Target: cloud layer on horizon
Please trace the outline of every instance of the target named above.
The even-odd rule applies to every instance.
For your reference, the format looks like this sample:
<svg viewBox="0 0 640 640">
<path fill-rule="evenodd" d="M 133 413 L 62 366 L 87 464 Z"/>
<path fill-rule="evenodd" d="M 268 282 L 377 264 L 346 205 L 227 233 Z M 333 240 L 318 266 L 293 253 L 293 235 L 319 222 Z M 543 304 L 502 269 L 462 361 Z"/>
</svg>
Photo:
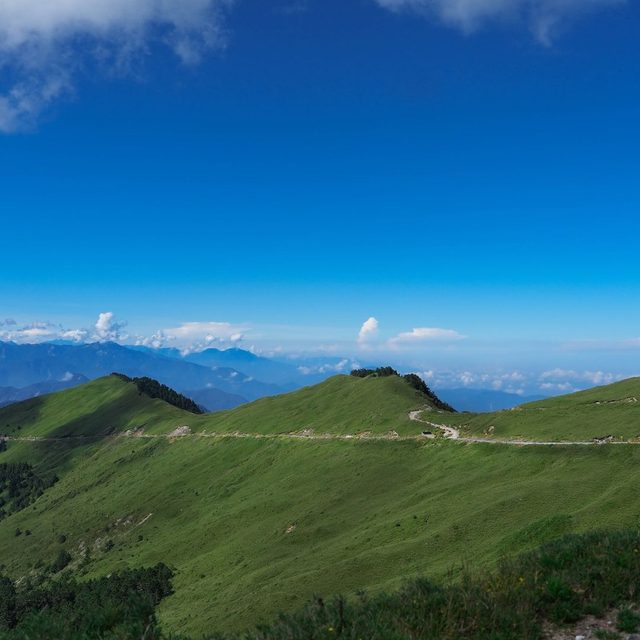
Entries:
<svg viewBox="0 0 640 640">
<path fill-rule="evenodd" d="M 305 375 L 348 373 L 352 368 L 389 364 L 405 372 L 412 371 L 419 374 L 436 390 L 450 388 L 489 389 L 521 395 L 556 395 L 610 383 L 630 377 L 633 372 L 569 368 L 490 370 L 484 369 L 410 368 L 402 364 L 407 353 L 419 354 L 427 361 L 434 348 L 448 349 L 464 337 L 456 331 L 424 327 L 397 334 L 394 338 L 386 339 L 379 335 L 380 323 L 372 317 L 364 322 L 359 333 L 365 338 L 365 349 L 356 335 L 338 354 L 315 352 L 314 357 L 306 358 L 303 351 L 296 354 L 280 348 L 277 353 L 265 353 L 254 347 L 242 347 L 268 357 L 286 357 Z M 147 337 L 126 332 L 127 323 L 118 319 L 112 312 L 102 312 L 90 328 L 66 328 L 62 325 L 48 322 L 21 323 L 12 318 L 0 319 L 0 341 L 11 341 L 21 344 L 28 344 L 64 341 L 75 344 L 95 342 L 115 342 L 126 345 L 144 345 L 152 348 L 175 347 L 185 353 L 216 347 L 223 349 L 240 346 L 248 335 L 254 334 L 255 327 L 227 322 L 187 322 L 161 330 Z M 626 349 L 637 350 L 640 346 L 637 341 L 625 340 Z M 359 349 L 368 361 L 360 363 L 351 353 Z"/>
<path fill-rule="evenodd" d="M 149 54 L 152 46 L 158 43 L 169 47 L 184 64 L 195 64 L 204 52 L 223 43 L 224 39 L 220 23 L 220 12 L 234 0 L 66 0 L 62 2 L 43 2 L 39 0 L 6 0 L 0 3 L 0 70 L 9 78 L 7 86 L 0 88 L 0 131 L 7 133 L 33 126 L 42 112 L 58 98 L 72 93 L 77 75 L 83 71 L 87 60 L 111 73 L 125 73 L 130 71 L 141 57 Z"/>
<path fill-rule="evenodd" d="M 624 4 L 628 0 L 375 0 L 381 7 L 396 12 L 407 11 L 435 18 L 466 33 L 472 33 L 490 23 L 517 24 L 525 23 L 538 40 L 545 45 L 550 45 L 557 33 L 563 29 L 570 21 L 597 10 Z"/>
</svg>

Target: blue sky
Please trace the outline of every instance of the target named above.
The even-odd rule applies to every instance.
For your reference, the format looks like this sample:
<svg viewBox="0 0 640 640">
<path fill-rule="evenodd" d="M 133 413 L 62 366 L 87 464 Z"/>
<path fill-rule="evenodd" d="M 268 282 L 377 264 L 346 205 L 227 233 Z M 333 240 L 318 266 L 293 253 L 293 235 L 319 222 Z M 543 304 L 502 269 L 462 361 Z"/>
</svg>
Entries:
<svg viewBox="0 0 640 640">
<path fill-rule="evenodd" d="M 206 0 L 160 3 L 155 0 L 72 0 L 57 10 L 32 0 L 9 0 L 0 9 L 0 174 L 3 246 L 0 255 L 0 316 L 17 321 L 0 329 L 6 339 L 41 339 L 45 332 L 29 331 L 35 321 L 52 333 L 86 327 L 85 339 L 95 338 L 97 314 L 109 311 L 128 324 L 117 335 L 198 343 L 209 335 L 264 350 L 305 351 L 391 359 L 421 371 L 564 371 L 628 375 L 640 372 L 640 271 L 637 258 L 639 185 L 640 9 L 637 3 L 612 0 L 340 0 L 211 2 Z M 372 316 L 378 326 L 358 342 L 361 325 Z"/>
</svg>

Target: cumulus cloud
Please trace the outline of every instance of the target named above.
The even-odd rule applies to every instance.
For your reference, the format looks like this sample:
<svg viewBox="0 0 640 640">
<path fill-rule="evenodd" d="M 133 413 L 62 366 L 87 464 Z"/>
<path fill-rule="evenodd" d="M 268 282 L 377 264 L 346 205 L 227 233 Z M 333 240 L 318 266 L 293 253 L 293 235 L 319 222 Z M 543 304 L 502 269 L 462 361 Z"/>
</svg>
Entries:
<svg viewBox="0 0 640 640">
<path fill-rule="evenodd" d="M 402 332 L 389 341 L 390 346 L 395 346 L 403 344 L 412 344 L 426 342 L 447 342 L 460 340 L 466 338 L 455 330 L 429 327 L 414 328 L 408 332 Z"/>
<path fill-rule="evenodd" d="M 359 345 L 362 347 L 366 347 L 370 345 L 371 341 L 375 339 L 377 336 L 379 328 L 379 321 L 374 317 L 369 317 L 362 325 L 359 331 L 357 340 Z"/>
<path fill-rule="evenodd" d="M 0 320 L 0 341 L 10 341 L 22 344 L 47 342 L 57 340 L 76 343 L 107 342 L 141 345 L 156 348 L 174 346 L 186 352 L 197 351 L 215 345 L 222 347 L 238 346 L 244 338 L 248 327 L 225 322 L 192 322 L 184 323 L 176 327 L 160 330 L 150 335 L 132 335 L 125 331 L 128 322 L 118 320 L 113 312 L 107 311 L 99 314 L 93 326 L 89 328 L 69 328 L 50 322 L 35 322 L 20 324 L 13 320 Z"/>
<path fill-rule="evenodd" d="M 95 325 L 95 336 L 98 341 L 116 341 L 125 340 L 128 336 L 122 332 L 126 325 L 126 322 L 119 322 L 116 320 L 113 312 L 104 312 L 99 314 L 98 318 Z"/>
<path fill-rule="evenodd" d="M 35 0 L 3 0 L 0 4 L 0 68 L 11 80 L 0 92 L 0 131 L 11 132 L 33 126 L 42 112 L 58 98 L 72 93 L 76 77 L 91 65 L 117 72 L 128 71 L 157 44 L 170 48 L 181 62 L 188 65 L 197 63 L 205 51 L 223 44 L 224 36 L 220 24 L 220 13 L 234 0 L 67 0 L 63 2 Z"/>
<path fill-rule="evenodd" d="M 525 23 L 537 39 L 548 46 L 558 32 L 570 21 L 588 13 L 598 10 L 625 4 L 626 0 L 375 0 L 381 7 L 394 11 L 409 11 L 436 18 L 467 33 L 473 32 L 492 22 L 513 23 Z"/>
</svg>

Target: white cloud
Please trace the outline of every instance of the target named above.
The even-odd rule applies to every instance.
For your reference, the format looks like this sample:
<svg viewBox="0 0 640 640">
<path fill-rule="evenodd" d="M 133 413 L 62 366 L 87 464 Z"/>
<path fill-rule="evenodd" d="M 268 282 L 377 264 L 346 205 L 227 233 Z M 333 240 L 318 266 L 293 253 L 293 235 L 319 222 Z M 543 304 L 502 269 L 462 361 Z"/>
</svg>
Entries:
<svg viewBox="0 0 640 640">
<path fill-rule="evenodd" d="M 600 371 L 579 371 L 557 368 L 556 369 L 545 371 L 540 374 L 540 379 L 545 382 L 550 381 L 555 382 L 563 380 L 569 380 L 576 384 L 582 384 L 586 383 L 592 386 L 604 385 L 619 381 L 627 377 L 623 374 L 619 373 Z"/>
<path fill-rule="evenodd" d="M 87 341 L 89 337 L 89 332 L 85 329 L 78 329 L 66 330 L 62 329 L 59 333 L 58 337 L 63 340 L 75 342 L 80 343 Z"/>
<path fill-rule="evenodd" d="M 297 367 L 298 371 L 303 375 L 323 374 L 332 373 L 338 374 L 343 373 L 347 373 L 360 367 L 359 363 L 348 358 L 344 358 L 336 363 L 326 363 L 314 365 L 313 366 L 303 365 Z"/>
<path fill-rule="evenodd" d="M 5 341 L 15 342 L 19 344 L 44 342 L 59 339 L 71 339 L 64 337 L 67 332 L 62 326 L 47 322 L 34 322 L 26 324 L 18 324 L 15 320 L 5 321 L 0 323 L 0 340 Z"/>
<path fill-rule="evenodd" d="M 125 72 L 131 69 L 139 59 L 149 54 L 155 42 L 169 47 L 183 64 L 196 64 L 207 49 L 224 44 L 224 36 L 220 26 L 220 12 L 234 0 L 1 0 L 0 5 L 0 70 L 8 70 L 13 82 L 0 90 L 0 131 L 10 132 L 33 126 L 42 112 L 59 97 L 72 93 L 75 77 L 90 65 L 117 72 Z"/>
<path fill-rule="evenodd" d="M 244 338 L 248 327 L 244 325 L 238 325 L 226 322 L 187 322 L 173 328 L 164 329 L 153 336 L 162 347 L 169 340 L 187 351 L 198 351 L 215 345 L 226 346 L 237 346 Z"/>
<path fill-rule="evenodd" d="M 454 330 L 449 329 L 426 327 L 415 328 L 408 332 L 402 332 L 388 342 L 392 346 L 396 346 L 400 344 L 412 344 L 426 342 L 446 342 L 462 340 L 466 337 Z"/>
<path fill-rule="evenodd" d="M 379 321 L 374 317 L 369 317 L 362 325 L 359 331 L 357 340 L 359 345 L 366 348 L 370 345 L 371 341 L 375 339 L 378 333 L 379 327 Z"/>
<path fill-rule="evenodd" d="M 128 336 L 121 331 L 126 327 L 126 322 L 118 322 L 112 312 L 104 312 L 99 314 L 98 318 L 95 325 L 95 338 L 100 341 L 117 341 L 126 339 Z"/>
<path fill-rule="evenodd" d="M 27 324 L 19 324 L 12 320 L 0 320 L 0 341 L 12 341 L 20 344 L 37 343 L 59 340 L 78 343 L 101 342 L 114 342 L 147 346 L 154 348 L 159 348 L 171 345 L 181 348 L 185 352 L 197 351 L 215 344 L 222 347 L 237 346 L 244 338 L 247 326 L 223 322 L 195 322 L 185 323 L 176 327 L 158 331 L 150 336 L 130 335 L 125 331 L 127 323 L 118 320 L 113 312 L 102 312 L 91 329 L 81 328 L 66 328 L 61 325 L 48 322 L 34 322 Z"/>
<path fill-rule="evenodd" d="M 540 384 L 541 391 L 556 393 L 569 393 L 575 391 L 576 389 L 570 382 L 558 383 L 554 383 L 547 382 Z"/>
<path fill-rule="evenodd" d="M 625 4 L 627 0 L 375 0 L 381 7 L 394 11 L 411 11 L 416 13 L 434 17 L 449 25 L 460 29 L 466 33 L 473 32 L 492 22 L 513 23 L 525 23 L 537 39 L 548 46 L 557 33 L 570 21 L 585 14 L 601 9 Z"/>
</svg>

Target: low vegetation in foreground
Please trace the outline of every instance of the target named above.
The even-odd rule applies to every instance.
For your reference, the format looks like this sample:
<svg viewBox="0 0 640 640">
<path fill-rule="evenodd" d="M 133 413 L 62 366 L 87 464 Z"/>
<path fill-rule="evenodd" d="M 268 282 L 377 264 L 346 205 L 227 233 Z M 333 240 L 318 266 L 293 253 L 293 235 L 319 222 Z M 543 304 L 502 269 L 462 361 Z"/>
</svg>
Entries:
<svg viewBox="0 0 640 640">
<path fill-rule="evenodd" d="M 158 636 L 154 610 L 162 599 L 171 594 L 171 570 L 162 563 L 152 568 L 122 571 L 103 578 L 82 582 L 78 582 L 67 575 L 59 580 L 48 580 L 44 574 L 33 577 L 16 586 L 11 580 L 0 576 L 0 640 L 123 640 L 132 638 L 151 640 Z M 59 569 L 54 561 L 48 571 L 56 573 Z"/>
<path fill-rule="evenodd" d="M 467 575 L 454 584 L 441 586 L 423 579 L 411 581 L 399 592 L 369 597 L 365 594 L 352 601 L 339 597 L 327 602 L 318 597 L 298 614 L 281 617 L 271 625 L 247 634 L 227 637 L 266 640 L 322 640 L 333 638 L 395 640 L 458 640 L 539 640 L 549 636 L 550 630 L 574 623 L 589 615 L 599 617 L 618 607 L 617 627 L 620 632 L 635 632 L 640 626 L 640 618 L 634 609 L 640 602 L 640 533 L 635 530 L 611 533 L 601 532 L 567 536 L 511 560 L 502 561 L 497 570 L 483 575 Z"/>
<path fill-rule="evenodd" d="M 354 598 L 335 597 L 329 600 L 317 597 L 298 613 L 281 616 L 270 624 L 239 634 L 216 634 L 205 636 L 210 640 L 328 640 L 333 638 L 379 640 L 540 640 L 588 616 L 600 617 L 616 608 L 616 631 L 633 634 L 640 626 L 640 617 L 635 609 L 640 603 L 640 534 L 637 530 L 569 535 L 510 560 L 503 560 L 495 571 L 475 575 L 466 574 L 450 584 L 439 585 L 424 579 L 412 580 L 396 593 L 371 596 L 363 593 Z M 154 607 L 170 592 L 171 571 L 163 564 L 151 569 L 125 572 L 80 584 L 69 578 L 42 588 L 28 583 L 16 589 L 10 581 L 0 578 L 0 638 L 8 640 L 82 639 L 86 640 L 142 638 L 148 640 L 179 639 L 162 633 L 155 620 Z M 603 638 L 625 637 L 609 630 Z"/>
</svg>

